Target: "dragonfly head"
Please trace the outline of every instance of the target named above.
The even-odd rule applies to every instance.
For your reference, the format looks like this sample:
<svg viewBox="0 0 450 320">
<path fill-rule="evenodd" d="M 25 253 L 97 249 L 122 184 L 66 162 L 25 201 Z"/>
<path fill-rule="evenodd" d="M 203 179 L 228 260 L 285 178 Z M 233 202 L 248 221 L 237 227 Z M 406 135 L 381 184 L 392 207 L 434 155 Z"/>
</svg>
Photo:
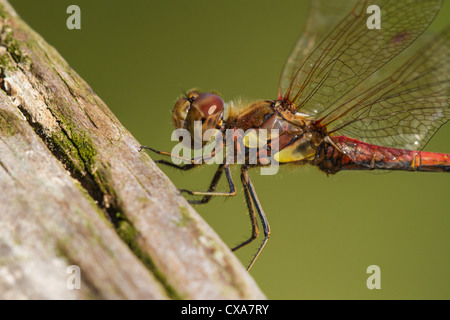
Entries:
<svg viewBox="0 0 450 320">
<path fill-rule="evenodd" d="M 186 129 L 190 132 L 191 136 L 195 138 L 194 131 L 194 125 L 195 121 L 201 121 L 202 137 L 206 130 L 211 129 L 220 129 L 223 122 L 224 104 L 223 100 L 218 95 L 211 93 L 202 93 L 195 89 L 190 89 L 184 96 L 177 100 L 173 112 L 173 121 L 174 125 L 177 129 L 180 128 Z M 202 141 L 202 145 L 206 144 L 206 141 Z"/>
</svg>

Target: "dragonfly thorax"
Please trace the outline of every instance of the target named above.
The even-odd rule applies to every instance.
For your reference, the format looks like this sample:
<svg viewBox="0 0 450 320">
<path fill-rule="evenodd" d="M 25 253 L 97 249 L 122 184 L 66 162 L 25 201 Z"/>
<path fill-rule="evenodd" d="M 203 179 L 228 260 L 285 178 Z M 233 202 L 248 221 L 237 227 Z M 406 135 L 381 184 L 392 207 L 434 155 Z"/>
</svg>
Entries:
<svg viewBox="0 0 450 320">
<path fill-rule="evenodd" d="M 257 140 L 258 145 L 267 146 L 267 154 L 271 156 L 272 152 L 275 160 L 281 163 L 302 161 L 306 161 L 314 158 L 318 146 L 322 144 L 326 135 L 326 131 L 312 119 L 311 115 L 293 111 L 278 100 L 261 100 L 238 107 L 229 103 L 224 121 L 224 127 L 228 129 L 236 130 L 243 130 L 242 136 L 254 137 L 258 136 Z M 266 130 L 262 137 L 267 137 L 268 141 L 261 141 L 261 130 Z M 252 130 L 257 130 L 259 133 L 246 133 Z M 274 150 L 274 143 L 276 143 L 276 150 Z M 248 147 L 249 143 L 243 143 Z"/>
</svg>

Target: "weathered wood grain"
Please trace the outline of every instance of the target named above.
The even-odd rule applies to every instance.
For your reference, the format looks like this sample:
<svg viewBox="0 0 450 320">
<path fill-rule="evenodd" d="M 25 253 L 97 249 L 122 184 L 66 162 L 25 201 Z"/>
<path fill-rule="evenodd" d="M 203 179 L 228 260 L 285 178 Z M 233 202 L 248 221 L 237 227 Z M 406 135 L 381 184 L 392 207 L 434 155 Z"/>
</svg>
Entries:
<svg viewBox="0 0 450 320">
<path fill-rule="evenodd" d="M 258 299 L 265 298 L 251 277 L 222 241 L 179 194 L 177 190 L 146 154 L 138 151 L 140 144 L 121 124 L 104 103 L 51 46 L 23 22 L 5 0 L 0 0 L 0 196 L 0 298 L 83 299 L 87 298 L 110 299 Z M 78 265 L 81 270 L 82 288 L 78 290 L 67 290 L 66 282 L 68 275 L 65 268 L 70 265 Z"/>
</svg>

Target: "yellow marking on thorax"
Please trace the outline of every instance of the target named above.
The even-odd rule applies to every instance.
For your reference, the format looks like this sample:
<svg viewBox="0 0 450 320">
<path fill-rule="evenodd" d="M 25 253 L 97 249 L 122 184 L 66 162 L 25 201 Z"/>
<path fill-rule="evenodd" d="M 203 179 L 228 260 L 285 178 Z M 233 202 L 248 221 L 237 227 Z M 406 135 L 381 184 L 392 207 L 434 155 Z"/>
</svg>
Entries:
<svg viewBox="0 0 450 320">
<path fill-rule="evenodd" d="M 316 153 L 316 149 L 312 147 L 312 146 L 309 140 L 301 138 L 290 145 L 284 148 L 280 151 L 274 155 L 274 159 L 279 162 L 282 163 L 292 162 L 304 160 L 308 158 L 313 157 Z"/>
</svg>

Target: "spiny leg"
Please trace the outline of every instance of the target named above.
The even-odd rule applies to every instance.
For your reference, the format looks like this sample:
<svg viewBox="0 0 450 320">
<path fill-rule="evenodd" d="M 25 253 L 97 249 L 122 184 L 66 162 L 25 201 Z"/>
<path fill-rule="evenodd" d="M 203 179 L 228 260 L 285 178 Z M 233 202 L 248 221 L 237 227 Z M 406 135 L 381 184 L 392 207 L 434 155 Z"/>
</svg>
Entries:
<svg viewBox="0 0 450 320">
<path fill-rule="evenodd" d="M 214 192 L 220 180 L 224 170 L 224 164 L 221 164 L 216 171 L 208 189 L 208 192 Z M 189 203 L 194 204 L 203 204 L 207 203 L 211 200 L 212 196 L 210 195 L 206 195 L 200 200 L 188 200 Z M 181 191 L 185 189 L 180 190 Z M 183 191 L 186 192 L 188 191 Z"/>
<path fill-rule="evenodd" d="M 185 192 L 191 195 L 203 195 L 204 197 L 200 200 L 188 200 L 189 203 L 194 204 L 201 204 L 208 203 L 212 196 L 234 196 L 236 193 L 235 188 L 228 165 L 221 164 L 216 172 L 210 185 L 207 192 L 199 192 L 182 189 L 178 190 L 181 192 Z M 139 150 L 146 149 L 161 155 L 166 156 L 171 156 L 189 163 L 183 165 L 179 165 L 166 160 L 156 160 L 155 163 L 163 164 L 177 169 L 186 171 L 204 164 L 200 161 L 207 161 L 211 159 L 215 156 L 216 150 L 215 150 L 205 157 L 189 159 L 163 151 L 161 151 L 145 146 L 141 146 Z M 214 192 L 219 182 L 225 167 L 225 170 L 230 189 L 229 193 Z"/>
<path fill-rule="evenodd" d="M 169 152 L 156 150 L 156 149 L 146 146 L 140 146 L 139 151 L 139 152 L 143 150 L 144 149 L 149 150 L 157 154 L 165 156 L 170 156 L 168 157 L 179 159 L 188 163 L 195 164 L 194 159 L 191 159 L 179 156 L 180 155 L 175 155 Z"/>
<path fill-rule="evenodd" d="M 182 165 L 175 164 L 169 161 L 165 160 L 156 160 L 155 163 L 162 164 L 181 170 L 186 171 L 199 166 L 201 164 L 196 164 L 190 163 Z"/>
<path fill-rule="evenodd" d="M 187 164 L 199 165 L 203 164 L 203 162 L 210 160 L 214 158 L 216 154 L 216 150 L 215 149 L 209 154 L 205 156 L 202 155 L 202 156 L 194 158 L 188 158 L 184 157 L 164 151 L 160 151 L 147 146 L 140 146 L 139 151 L 138 149 L 139 152 L 143 150 L 144 149 L 149 150 L 157 154 L 174 158 L 184 161 Z M 170 163 L 169 161 L 161 160 L 159 160 L 159 163 L 162 163 L 166 164 Z M 176 169 L 178 165 L 172 163 L 173 168 L 174 166 Z"/>
<path fill-rule="evenodd" d="M 232 251 L 235 251 L 239 249 L 253 241 L 255 239 L 256 239 L 259 234 L 259 230 L 257 224 L 255 212 L 254 213 L 251 197 L 248 189 L 247 184 L 244 173 L 244 170 L 248 170 L 245 166 L 241 167 L 241 181 L 243 186 L 245 198 L 250 218 L 252 227 L 252 233 L 250 237 L 250 238 L 233 248 L 232 247 Z"/>
<path fill-rule="evenodd" d="M 248 168 L 244 165 L 241 171 L 241 180 L 244 187 L 244 191 L 247 205 L 252 226 L 252 234 L 250 238 L 232 249 L 233 252 L 255 240 L 259 234 L 256 218 L 253 208 L 252 202 L 255 205 L 263 227 L 265 237 L 257 252 L 246 269 L 249 271 L 255 262 L 267 242 L 270 235 L 270 227 L 258 199 L 251 181 L 248 175 Z M 220 165 L 213 178 L 207 192 L 192 191 L 184 189 L 180 189 L 180 192 L 185 192 L 191 195 L 203 195 L 204 197 L 200 200 L 187 200 L 192 204 L 203 204 L 209 202 L 212 196 L 222 196 L 229 197 L 237 195 L 228 163 Z M 145 146 L 141 146 L 139 150 L 146 149 L 161 155 L 174 157 L 191 163 L 183 165 L 178 165 L 165 160 L 159 160 L 155 163 L 160 163 L 182 170 L 188 170 L 200 165 L 202 163 L 197 163 L 198 160 L 205 160 L 212 159 L 215 155 L 215 153 L 211 153 L 207 158 L 198 158 L 190 159 L 171 154 L 167 152 L 161 151 Z M 227 192 L 214 192 L 221 178 L 223 171 L 225 171 L 230 190 Z"/>
<path fill-rule="evenodd" d="M 248 170 L 245 166 L 242 171 L 244 182 L 247 188 L 253 203 L 255 207 L 261 222 L 263 228 L 264 234 L 264 239 L 257 251 L 255 255 L 246 270 L 249 271 L 265 246 L 269 238 L 270 234 L 270 227 L 264 212 L 256 194 L 254 187 L 250 178 L 248 174 Z"/>
<path fill-rule="evenodd" d="M 235 186 L 232 177 L 228 164 L 223 164 L 219 166 L 219 167 L 212 181 L 209 190 L 204 192 L 202 191 L 192 191 L 184 189 L 181 189 L 178 191 L 187 193 L 194 196 L 205 196 L 200 200 L 189 200 L 190 203 L 195 204 L 201 204 L 206 203 L 210 200 L 212 196 L 219 196 L 228 197 L 235 196 L 236 194 Z M 214 191 L 220 179 L 223 169 L 226 175 L 229 186 L 229 192 L 216 192 Z"/>
</svg>

